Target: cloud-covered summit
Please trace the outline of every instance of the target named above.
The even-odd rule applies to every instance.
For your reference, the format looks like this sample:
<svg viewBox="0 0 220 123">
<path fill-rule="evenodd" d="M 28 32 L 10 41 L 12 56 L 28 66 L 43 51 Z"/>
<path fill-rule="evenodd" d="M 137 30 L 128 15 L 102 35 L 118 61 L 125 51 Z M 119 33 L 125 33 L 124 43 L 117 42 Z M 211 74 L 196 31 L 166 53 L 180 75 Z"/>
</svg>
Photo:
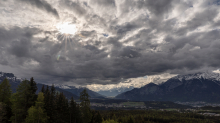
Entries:
<svg viewBox="0 0 220 123">
<path fill-rule="evenodd" d="M 179 74 L 183 74 L 193 72 L 218 69 L 220 66 L 219 62 L 220 56 L 220 15 L 219 0 L 157 0 L 58 0 L 6 0 L 0 2 L 0 15 L 1 19 L 0 26 L 0 67 L 1 71 L 12 72 L 24 78 L 34 76 L 38 81 L 55 83 L 66 82 L 72 84 L 84 85 L 91 84 L 116 84 L 120 82 L 124 79 L 135 78 L 147 75 L 159 75 L 164 73 Z M 78 32 L 74 35 L 65 43 L 64 39 L 57 28 L 57 25 L 66 22 L 75 24 Z"/>
</svg>

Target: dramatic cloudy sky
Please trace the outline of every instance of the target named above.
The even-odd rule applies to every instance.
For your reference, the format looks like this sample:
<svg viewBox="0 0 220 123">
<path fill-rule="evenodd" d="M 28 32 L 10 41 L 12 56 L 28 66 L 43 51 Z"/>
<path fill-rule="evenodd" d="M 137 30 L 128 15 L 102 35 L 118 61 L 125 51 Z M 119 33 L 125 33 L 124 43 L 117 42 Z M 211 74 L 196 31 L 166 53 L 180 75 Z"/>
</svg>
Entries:
<svg viewBox="0 0 220 123">
<path fill-rule="evenodd" d="M 77 85 L 89 85 L 90 87 L 99 88 L 104 84 L 116 85 L 123 82 L 134 85 L 139 83 L 140 77 L 142 77 L 141 81 L 149 76 L 150 77 L 157 75 L 163 78 L 171 77 L 172 75 L 218 69 L 220 65 L 220 0 L 0 0 L 0 71 L 14 73 L 17 77 L 28 78 L 33 76 L 37 82 L 43 83 L 63 83 Z M 65 41 L 65 36 L 69 39 Z M 71 34 L 64 34 L 66 32 Z"/>
</svg>

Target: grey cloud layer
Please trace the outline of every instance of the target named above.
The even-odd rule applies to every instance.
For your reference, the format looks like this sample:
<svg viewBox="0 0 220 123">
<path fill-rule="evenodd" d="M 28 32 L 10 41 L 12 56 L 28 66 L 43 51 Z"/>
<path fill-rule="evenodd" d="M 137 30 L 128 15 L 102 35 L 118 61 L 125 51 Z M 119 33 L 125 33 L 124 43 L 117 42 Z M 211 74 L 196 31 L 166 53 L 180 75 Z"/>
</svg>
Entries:
<svg viewBox="0 0 220 123">
<path fill-rule="evenodd" d="M 220 33 L 219 29 L 220 25 L 219 14 L 219 6 L 213 0 L 210 5 L 205 2 L 200 5 L 199 11 L 194 11 L 192 15 L 185 21 L 181 23 L 183 17 L 179 16 L 170 17 L 174 11 L 181 14 L 188 9 L 197 9 L 191 6 L 196 6 L 196 2 L 185 2 L 169 0 L 141 0 L 137 1 L 131 0 L 126 0 L 123 2 L 111 0 L 96 0 L 76 2 L 73 1 L 61 0 L 57 9 L 61 12 L 63 10 L 74 18 L 73 22 L 79 21 L 84 23 L 83 26 L 91 30 L 81 30 L 81 34 L 84 38 L 80 37 L 78 34 L 71 38 L 73 40 L 67 43 L 67 51 L 65 54 L 65 43 L 62 41 L 57 42 L 52 39 L 55 32 L 42 28 L 27 28 L 14 27 L 9 29 L 0 28 L 0 48 L 2 52 L 0 54 L 0 64 L 19 68 L 23 71 L 29 70 L 31 75 L 33 72 L 38 78 L 53 81 L 70 81 L 79 84 L 88 84 L 95 83 L 100 84 L 117 83 L 124 79 L 133 78 L 148 75 L 160 74 L 165 72 L 169 72 L 175 74 L 181 74 L 210 69 L 216 69 L 220 67 Z M 39 8 L 39 6 L 58 16 L 57 11 L 45 1 L 35 0 L 33 4 Z M 92 8 L 97 5 L 111 8 L 108 15 L 102 14 L 101 7 Z M 45 36 L 40 38 L 35 37 L 39 34 L 45 34 Z M 131 15 L 137 16 L 133 20 Z M 107 38 L 103 34 L 110 34 Z M 106 31 L 100 34 L 100 30 Z M 19 0 L 21 1 L 30 2 L 26 0 Z M 56 59 L 60 55 L 59 60 Z"/>
<path fill-rule="evenodd" d="M 18 0 L 20 1 L 31 5 L 36 7 L 40 9 L 46 10 L 47 12 L 52 14 L 58 18 L 59 18 L 59 15 L 56 9 L 51 6 L 47 1 L 43 0 Z"/>
</svg>

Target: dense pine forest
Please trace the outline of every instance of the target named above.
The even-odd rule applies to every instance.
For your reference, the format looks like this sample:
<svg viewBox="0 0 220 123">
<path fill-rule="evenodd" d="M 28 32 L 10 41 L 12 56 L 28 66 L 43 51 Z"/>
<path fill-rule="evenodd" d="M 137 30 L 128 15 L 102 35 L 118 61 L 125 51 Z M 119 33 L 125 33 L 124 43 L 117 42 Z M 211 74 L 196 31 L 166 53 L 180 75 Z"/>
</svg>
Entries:
<svg viewBox="0 0 220 123">
<path fill-rule="evenodd" d="M 81 103 L 77 104 L 72 97 L 69 101 L 65 96 L 64 94 L 59 92 L 55 90 L 53 85 L 51 88 L 43 86 L 40 93 L 36 94 L 37 88 L 36 83 L 32 77 L 29 82 L 29 80 L 25 80 L 21 82 L 17 89 L 16 93 L 12 93 L 9 82 L 6 77 L 0 85 L 0 123 L 90 123 L 88 122 L 100 123 L 102 122 L 102 118 L 99 112 L 90 110 L 90 102 L 88 93 L 85 90 L 81 92 L 80 99 Z"/>
<path fill-rule="evenodd" d="M 69 101 L 63 94 L 56 90 L 54 86 L 50 88 L 47 86 L 43 86 L 40 92 L 36 95 L 37 88 L 36 83 L 32 77 L 30 80 L 25 80 L 21 82 L 17 89 L 16 93 L 12 93 L 9 82 L 6 77 L 0 84 L 0 123 L 171 123 L 169 122 L 176 123 L 211 123 L 220 122 L 220 117 L 213 117 L 205 116 L 190 112 L 186 113 L 182 113 L 173 111 L 144 110 L 112 110 L 102 111 L 92 110 L 90 107 L 90 103 L 89 96 L 86 90 L 83 90 L 80 94 L 80 101 L 78 104 L 72 97 Z"/>
</svg>

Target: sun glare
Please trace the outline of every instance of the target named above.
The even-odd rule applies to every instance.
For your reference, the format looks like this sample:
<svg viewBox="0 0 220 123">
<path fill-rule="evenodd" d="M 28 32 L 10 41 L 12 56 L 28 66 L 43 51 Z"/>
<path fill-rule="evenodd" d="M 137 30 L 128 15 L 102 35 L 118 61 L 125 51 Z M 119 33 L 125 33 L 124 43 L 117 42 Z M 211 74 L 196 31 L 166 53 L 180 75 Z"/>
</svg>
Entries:
<svg viewBox="0 0 220 123">
<path fill-rule="evenodd" d="M 56 29 L 57 27 L 58 32 L 59 31 L 56 35 L 57 40 L 58 40 L 64 43 L 65 45 L 65 49 L 64 53 L 66 56 L 67 49 L 69 45 L 70 47 L 71 49 L 72 47 L 72 37 L 77 33 L 77 29 L 76 25 L 68 23 L 68 22 L 64 23 L 61 23 L 57 24 Z M 57 56 L 57 60 L 59 61 L 60 56 L 61 58 L 61 52 L 63 51 L 60 51 Z M 68 42 L 69 44 L 68 46 L 67 44 Z"/>
<path fill-rule="evenodd" d="M 67 34 L 74 35 L 77 31 L 76 25 L 67 23 L 61 23 L 63 24 L 59 24 L 57 25 L 57 29 L 58 29 L 60 33 L 65 34 Z"/>
</svg>

